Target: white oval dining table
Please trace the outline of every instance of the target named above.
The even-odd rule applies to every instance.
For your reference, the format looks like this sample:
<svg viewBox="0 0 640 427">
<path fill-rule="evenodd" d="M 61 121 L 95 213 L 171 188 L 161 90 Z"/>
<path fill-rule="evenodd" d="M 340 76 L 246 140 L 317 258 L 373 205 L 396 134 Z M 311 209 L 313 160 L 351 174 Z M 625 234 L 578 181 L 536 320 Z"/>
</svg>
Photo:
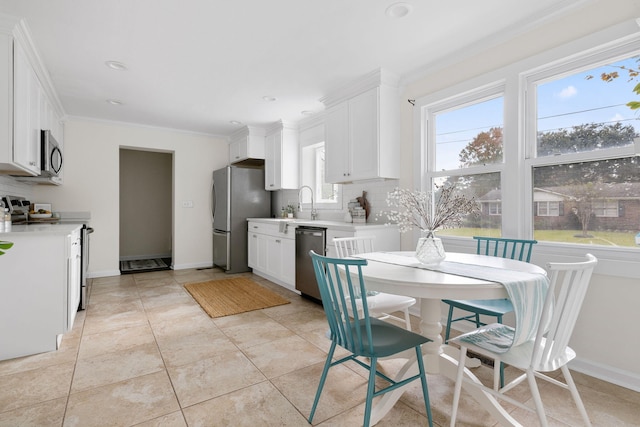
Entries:
<svg viewBox="0 0 640 427">
<path fill-rule="evenodd" d="M 500 283 L 404 265 L 376 260 L 378 258 L 383 259 L 382 253 L 360 254 L 358 257 L 367 258 L 368 264 L 362 269 L 367 289 L 382 292 L 419 298 L 420 310 L 420 333 L 432 340 L 423 345 L 425 367 L 428 373 L 444 375 L 455 381 L 457 369 L 457 348 L 446 345 L 442 342 L 441 299 L 489 299 L 504 298 L 508 296 L 504 286 Z M 513 270 L 529 273 L 546 274 L 543 268 L 530 263 L 490 256 L 458 253 L 447 253 L 445 260 L 463 264 L 468 264 L 474 267 L 482 266 Z M 520 425 L 500 404 L 495 398 L 475 388 L 469 388 L 462 386 L 502 425 Z M 384 395 L 372 409 L 371 420 L 372 426 L 380 421 L 395 404 L 404 391 L 400 388 Z M 397 375 L 399 379 L 417 370 L 415 357 L 408 359 Z M 414 252 L 394 252 L 389 254 L 394 257 L 399 256 L 413 257 Z M 466 369 L 466 375 L 478 381 L 470 370 Z"/>
</svg>

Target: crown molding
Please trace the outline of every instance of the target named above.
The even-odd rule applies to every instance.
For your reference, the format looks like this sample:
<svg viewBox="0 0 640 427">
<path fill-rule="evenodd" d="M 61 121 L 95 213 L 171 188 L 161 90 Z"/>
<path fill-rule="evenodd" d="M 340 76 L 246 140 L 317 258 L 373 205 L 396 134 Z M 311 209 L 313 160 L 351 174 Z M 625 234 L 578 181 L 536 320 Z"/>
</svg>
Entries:
<svg viewBox="0 0 640 427">
<path fill-rule="evenodd" d="M 352 98 L 373 88 L 381 86 L 389 86 L 394 88 L 398 88 L 400 80 L 398 75 L 386 69 L 379 68 L 346 85 L 319 100 L 328 108 L 336 104 L 346 100 Z"/>
</svg>

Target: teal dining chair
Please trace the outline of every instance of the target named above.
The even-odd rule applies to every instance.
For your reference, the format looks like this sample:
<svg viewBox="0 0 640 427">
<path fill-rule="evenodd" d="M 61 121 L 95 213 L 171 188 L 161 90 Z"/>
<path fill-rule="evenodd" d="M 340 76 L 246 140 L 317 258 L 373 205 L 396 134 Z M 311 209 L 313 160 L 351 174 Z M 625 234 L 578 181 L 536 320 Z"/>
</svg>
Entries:
<svg viewBox="0 0 640 427">
<path fill-rule="evenodd" d="M 373 398 L 406 385 L 415 380 L 420 379 L 429 426 L 433 425 L 421 345 L 432 340 L 425 337 L 374 317 L 370 316 L 366 298 L 361 299 L 361 307 L 356 306 L 357 296 L 367 294 L 361 267 L 367 266 L 367 260 L 363 259 L 325 257 L 310 251 L 315 273 L 330 331 L 331 346 L 326 359 L 308 421 L 312 422 L 330 367 L 352 360 L 369 371 L 363 426 L 369 427 Z M 402 380 L 395 381 L 376 369 L 378 358 L 388 357 L 410 349 L 415 349 L 415 356 L 417 360 L 418 373 Z M 347 350 L 350 354 L 334 362 L 333 357 L 335 349 L 338 345 Z M 389 385 L 376 391 L 376 377 L 382 378 Z M 358 358 L 366 358 L 368 363 Z"/>
<path fill-rule="evenodd" d="M 452 324 L 459 321 L 467 321 L 475 324 L 476 328 L 487 325 L 480 321 L 480 315 L 495 317 L 498 324 L 502 323 L 504 315 L 513 311 L 513 305 L 509 299 L 493 299 L 491 300 L 443 300 L 443 302 L 449 305 L 448 315 L 445 332 L 445 343 L 449 342 L 451 327 Z M 476 253 L 480 255 L 485 255 L 512 259 L 529 262 L 533 247 L 538 241 L 532 240 L 501 238 L 474 236 L 473 238 L 477 241 L 476 248 Z M 454 309 L 462 310 L 471 314 L 466 314 L 456 318 L 453 318 Z M 500 384 L 504 385 L 504 367 L 501 363 L 500 370 Z"/>
</svg>

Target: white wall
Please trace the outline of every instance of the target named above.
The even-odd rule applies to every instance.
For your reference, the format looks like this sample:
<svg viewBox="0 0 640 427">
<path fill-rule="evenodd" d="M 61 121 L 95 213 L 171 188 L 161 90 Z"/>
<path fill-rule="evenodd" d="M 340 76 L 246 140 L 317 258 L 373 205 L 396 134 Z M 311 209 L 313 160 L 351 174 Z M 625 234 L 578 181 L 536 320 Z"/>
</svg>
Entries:
<svg viewBox="0 0 640 427">
<path fill-rule="evenodd" d="M 586 36 L 619 23 L 625 23 L 634 31 L 639 30 L 634 20 L 640 16 L 640 1 L 620 0 L 611 1 L 599 0 L 587 3 L 566 18 L 549 22 L 536 30 L 515 35 L 510 41 L 493 47 L 473 56 L 447 62 L 423 74 L 406 85 L 401 103 L 402 119 L 402 162 L 400 187 L 412 187 L 420 180 L 415 159 L 416 145 L 420 143 L 419 127 L 413 121 L 414 110 L 406 99 L 418 99 L 456 84 Z M 635 279 L 599 274 L 594 274 L 571 344 L 579 356 L 572 364 L 572 368 L 626 387 L 640 391 L 640 367 L 637 362 L 637 355 L 640 351 L 640 341 L 636 325 L 637 301 L 640 301 L 640 282 Z M 402 246 L 406 251 L 415 248 L 411 235 L 403 235 Z M 541 259 L 544 263 L 552 259 Z"/>
<path fill-rule="evenodd" d="M 170 152 L 174 155 L 173 209 L 174 213 L 173 238 L 173 261 L 175 269 L 212 266 L 211 222 L 209 208 L 209 196 L 212 171 L 228 164 L 228 145 L 226 139 L 168 130 L 78 119 L 71 119 L 65 125 L 64 152 L 64 183 L 61 187 L 35 186 L 33 199 L 40 202 L 51 202 L 56 211 L 90 211 L 92 216 L 91 225 L 96 230 L 91 236 L 91 258 L 89 272 L 90 277 L 119 275 L 119 148 L 123 147 Z M 181 208 L 182 201 L 193 200 L 193 208 Z"/>
</svg>

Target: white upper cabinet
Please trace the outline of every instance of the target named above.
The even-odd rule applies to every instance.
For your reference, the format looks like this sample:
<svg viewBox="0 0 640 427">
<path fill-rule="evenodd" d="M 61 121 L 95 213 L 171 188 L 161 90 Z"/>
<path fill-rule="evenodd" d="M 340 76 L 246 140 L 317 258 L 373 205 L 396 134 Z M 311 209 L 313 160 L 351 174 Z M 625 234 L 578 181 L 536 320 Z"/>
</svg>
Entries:
<svg viewBox="0 0 640 427">
<path fill-rule="evenodd" d="M 325 118 L 326 182 L 341 183 L 373 179 L 398 179 L 400 174 L 399 113 L 399 99 L 397 85 L 394 78 L 388 78 L 388 73 L 378 70 L 338 96 L 328 97 L 323 101 L 327 107 Z"/>
<path fill-rule="evenodd" d="M 39 175 L 41 167 L 40 150 L 40 105 L 41 89 L 36 75 L 29 63 L 25 53 L 17 41 L 14 45 L 14 126 L 13 142 L 14 148 L 13 162 L 31 175 Z"/>
<path fill-rule="evenodd" d="M 232 164 L 245 161 L 252 159 L 265 160 L 265 129 L 251 126 L 246 126 L 231 135 L 229 149 L 229 163 Z"/>
<path fill-rule="evenodd" d="M 8 174 L 27 178 L 41 175 L 41 130 L 50 129 L 62 148 L 63 132 L 61 117 L 62 111 L 45 69 L 42 65 L 35 48 L 30 42 L 31 38 L 23 21 L 0 20 L 0 174 Z"/>
<path fill-rule="evenodd" d="M 348 141 L 349 137 L 349 111 L 348 102 L 343 102 L 327 110 L 325 117 L 325 181 L 329 183 L 338 183 L 350 180 L 350 147 L 345 143 L 339 141 Z"/>
<path fill-rule="evenodd" d="M 299 156 L 298 129 L 281 121 L 272 128 L 267 131 L 265 146 L 265 190 L 298 189 L 299 185 Z"/>
</svg>

